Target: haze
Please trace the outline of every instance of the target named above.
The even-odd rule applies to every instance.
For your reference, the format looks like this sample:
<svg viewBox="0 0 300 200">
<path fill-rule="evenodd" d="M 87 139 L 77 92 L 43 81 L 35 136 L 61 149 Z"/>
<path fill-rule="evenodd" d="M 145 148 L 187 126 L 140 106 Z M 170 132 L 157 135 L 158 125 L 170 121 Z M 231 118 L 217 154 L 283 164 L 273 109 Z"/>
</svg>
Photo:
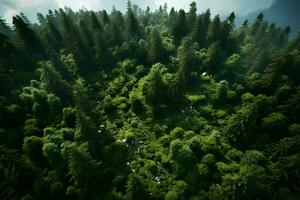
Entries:
<svg viewBox="0 0 300 200">
<path fill-rule="evenodd" d="M 92 10 L 100 10 L 104 9 L 109 10 L 114 6 L 118 9 L 124 11 L 126 7 L 127 0 L 109 0 L 111 1 L 103 0 L 0 0 L 0 16 L 10 22 L 13 16 L 21 12 L 28 16 L 30 20 L 36 22 L 36 12 L 46 13 L 50 9 L 55 9 L 66 6 L 70 7 L 74 10 L 77 10 L 81 8 L 86 8 Z M 235 11 L 239 15 L 244 16 L 252 12 L 270 7 L 274 0 L 196 0 L 198 7 L 199 12 L 210 8 L 213 14 L 225 15 L 233 11 Z M 182 8 L 187 10 L 192 0 L 183 0 L 179 1 L 175 0 L 149 0 L 145 1 L 137 0 L 132 0 L 131 2 L 138 5 L 143 8 L 145 8 L 148 6 L 153 10 L 158 8 L 158 7 L 166 2 L 169 8 L 174 6 L 177 10 Z"/>
</svg>

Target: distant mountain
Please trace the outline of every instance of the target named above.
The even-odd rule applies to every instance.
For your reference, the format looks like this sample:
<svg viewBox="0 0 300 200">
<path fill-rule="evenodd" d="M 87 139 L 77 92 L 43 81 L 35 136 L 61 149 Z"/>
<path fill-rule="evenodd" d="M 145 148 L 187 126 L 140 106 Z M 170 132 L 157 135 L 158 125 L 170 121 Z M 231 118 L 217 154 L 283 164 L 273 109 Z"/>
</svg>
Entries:
<svg viewBox="0 0 300 200">
<path fill-rule="evenodd" d="M 238 20 L 238 24 L 240 24 L 246 19 L 250 20 L 248 21 L 253 21 L 260 12 L 263 12 L 266 20 L 270 23 L 274 22 L 279 26 L 285 27 L 286 26 L 290 26 L 292 29 L 292 33 L 290 34 L 294 35 L 298 32 L 300 31 L 300 1 L 298 0 L 275 0 L 274 4 L 270 7 L 267 9 L 261 10 L 251 13 L 245 17 L 240 17 Z"/>
</svg>

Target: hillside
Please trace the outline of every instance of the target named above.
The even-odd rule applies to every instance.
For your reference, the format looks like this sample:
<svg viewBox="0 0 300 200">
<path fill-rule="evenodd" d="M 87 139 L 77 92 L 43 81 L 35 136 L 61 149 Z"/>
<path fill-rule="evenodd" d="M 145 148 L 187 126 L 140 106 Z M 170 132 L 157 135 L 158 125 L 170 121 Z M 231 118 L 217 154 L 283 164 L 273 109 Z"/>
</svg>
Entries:
<svg viewBox="0 0 300 200">
<path fill-rule="evenodd" d="M 7 200 L 176 200 L 209 200 L 222 199 L 249 200 L 300 199 L 300 116 L 300 36 L 289 40 L 289 29 L 267 22 L 263 15 L 258 15 L 252 23 L 244 23 L 240 28 L 235 28 L 236 15 L 232 12 L 224 21 L 218 16 L 212 16 L 209 10 L 197 15 L 196 3 L 192 3 L 188 12 L 161 7 L 157 11 L 143 10 L 129 2 L 127 12 L 123 13 L 115 9 L 110 13 L 104 10 L 99 11 L 63 9 L 51 10 L 45 15 L 37 13 L 39 24 L 33 24 L 22 14 L 13 17 L 14 28 L 8 27 L 3 19 L 0 23 L 0 200 Z"/>
<path fill-rule="evenodd" d="M 243 21 L 244 19 L 254 20 L 257 15 L 262 12 L 264 13 L 265 17 L 266 20 L 271 23 L 275 22 L 277 25 L 283 27 L 290 26 L 292 30 L 292 36 L 295 36 L 300 30 L 299 9 L 300 5 L 300 1 L 296 0 L 275 0 L 275 2 L 270 8 L 258 11 L 250 14 L 245 17 L 243 17 L 239 20 Z"/>
</svg>

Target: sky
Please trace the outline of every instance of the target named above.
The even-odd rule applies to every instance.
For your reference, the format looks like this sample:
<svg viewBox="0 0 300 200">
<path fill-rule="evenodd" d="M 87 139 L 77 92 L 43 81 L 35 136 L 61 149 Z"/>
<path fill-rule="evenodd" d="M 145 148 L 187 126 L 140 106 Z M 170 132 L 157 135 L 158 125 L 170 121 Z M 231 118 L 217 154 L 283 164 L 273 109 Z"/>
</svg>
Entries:
<svg viewBox="0 0 300 200">
<path fill-rule="evenodd" d="M 0 16 L 10 23 L 13 16 L 21 12 L 23 12 L 28 18 L 34 22 L 36 22 L 36 13 L 39 12 L 43 13 L 47 13 L 49 9 L 57 9 L 65 6 L 70 7 L 74 10 L 77 10 L 81 8 L 86 8 L 90 10 L 101 10 L 105 9 L 110 11 L 113 5 L 119 10 L 124 11 L 126 7 L 127 0 L 0 0 Z M 226 15 L 233 11 L 237 14 L 241 16 L 245 16 L 250 13 L 259 10 L 267 8 L 271 6 L 274 0 L 194 0 L 198 7 L 198 11 L 201 12 L 209 8 L 211 9 L 213 15 L 218 14 L 222 15 Z M 156 9 L 161 5 L 167 3 L 169 8 L 174 7 L 178 9 L 184 8 L 182 9 L 189 10 L 189 5 L 193 0 L 136 0 L 131 0 L 131 2 L 136 4 L 143 8 L 149 6 L 152 10 Z"/>
</svg>

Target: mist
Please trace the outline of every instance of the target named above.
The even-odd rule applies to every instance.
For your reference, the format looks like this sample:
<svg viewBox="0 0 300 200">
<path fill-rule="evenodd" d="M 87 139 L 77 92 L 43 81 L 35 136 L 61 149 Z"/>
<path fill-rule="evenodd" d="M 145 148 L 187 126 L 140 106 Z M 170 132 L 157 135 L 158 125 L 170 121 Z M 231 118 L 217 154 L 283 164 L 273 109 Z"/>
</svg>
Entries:
<svg viewBox="0 0 300 200">
<path fill-rule="evenodd" d="M 126 10 L 127 1 L 121 0 L 112 0 L 108 1 L 104 0 L 25 0 L 0 0 L 0 16 L 9 22 L 11 22 L 12 17 L 18 13 L 23 12 L 31 21 L 36 22 L 36 13 L 39 12 L 43 13 L 47 13 L 49 9 L 56 9 L 67 6 L 73 9 L 73 10 L 77 10 L 81 8 L 85 8 L 91 10 L 101 10 L 105 9 L 109 11 L 111 10 L 113 6 L 122 11 Z M 213 15 L 219 14 L 222 15 L 226 15 L 233 11 L 238 15 L 245 16 L 252 12 L 270 7 L 274 0 L 206 0 L 196 0 L 198 8 L 198 12 L 201 12 L 209 8 L 210 8 Z M 131 2 L 138 5 L 144 9 L 148 6 L 153 10 L 157 9 L 161 5 L 167 3 L 169 8 L 173 7 L 176 9 L 182 9 L 189 10 L 189 5 L 193 0 L 183 0 L 179 1 L 175 0 L 149 0 L 145 1 L 137 0 L 132 0 Z"/>
</svg>

